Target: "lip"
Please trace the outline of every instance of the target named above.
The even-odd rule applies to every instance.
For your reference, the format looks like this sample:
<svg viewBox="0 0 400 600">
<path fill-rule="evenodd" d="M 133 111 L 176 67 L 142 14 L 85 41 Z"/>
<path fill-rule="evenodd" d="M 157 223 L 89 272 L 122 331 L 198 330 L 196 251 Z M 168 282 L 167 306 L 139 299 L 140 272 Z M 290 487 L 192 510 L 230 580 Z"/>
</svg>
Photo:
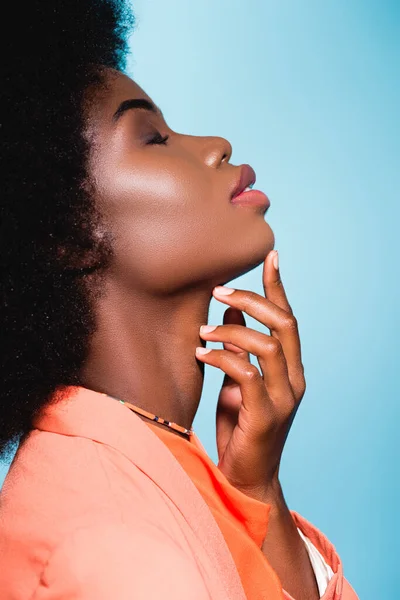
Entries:
<svg viewBox="0 0 400 600">
<path fill-rule="evenodd" d="M 244 164 L 241 168 L 239 179 L 237 181 L 231 197 L 231 200 L 239 195 L 247 187 L 255 183 L 256 181 L 256 174 L 253 168 L 248 164 Z"/>
<path fill-rule="evenodd" d="M 231 203 L 243 206 L 254 206 L 263 207 L 266 211 L 270 205 L 270 201 L 268 197 L 262 191 L 253 189 L 238 195 L 231 199 Z"/>
</svg>

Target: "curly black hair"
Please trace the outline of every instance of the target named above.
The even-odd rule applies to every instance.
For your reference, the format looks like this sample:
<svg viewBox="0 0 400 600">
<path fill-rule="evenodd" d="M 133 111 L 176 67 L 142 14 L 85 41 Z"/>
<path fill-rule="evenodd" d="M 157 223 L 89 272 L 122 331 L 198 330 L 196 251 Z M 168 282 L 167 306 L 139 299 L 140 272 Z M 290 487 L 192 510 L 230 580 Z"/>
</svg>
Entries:
<svg viewBox="0 0 400 600">
<path fill-rule="evenodd" d="M 79 384 L 79 374 L 88 351 L 88 344 L 95 327 L 93 303 L 97 288 L 93 281 L 104 272 L 111 255 L 110 238 L 94 235 L 101 220 L 96 211 L 88 173 L 90 143 L 85 133 L 85 108 L 88 102 L 88 90 L 102 89 L 106 84 L 106 68 L 122 71 L 126 68 L 129 35 L 136 20 L 125 0 L 31 0 L 8 4 L 8 19 L 2 18 L 2 38 L 8 40 L 7 58 L 3 60 L 1 90 L 2 115 L 0 125 L 1 137 L 0 268 L 1 371 L 0 406 L 0 457 L 7 460 L 16 442 L 31 430 L 34 414 L 49 401 L 56 388 Z M 91 263 L 85 269 L 73 268 L 72 255 L 90 257 Z M 7 33 L 11 25 L 15 26 L 12 40 Z M 86 282 L 92 279 L 92 288 Z"/>
</svg>

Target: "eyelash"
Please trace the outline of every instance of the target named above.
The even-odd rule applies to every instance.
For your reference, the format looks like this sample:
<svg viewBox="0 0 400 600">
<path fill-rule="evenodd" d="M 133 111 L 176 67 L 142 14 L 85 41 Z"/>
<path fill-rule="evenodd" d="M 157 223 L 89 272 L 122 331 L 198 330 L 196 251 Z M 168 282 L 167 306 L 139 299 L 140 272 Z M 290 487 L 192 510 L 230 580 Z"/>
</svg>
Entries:
<svg viewBox="0 0 400 600">
<path fill-rule="evenodd" d="M 162 137 L 160 133 L 156 132 L 158 133 L 151 139 L 146 143 L 148 144 L 167 145 L 166 143 L 169 138 L 169 134 L 164 137 Z"/>
</svg>

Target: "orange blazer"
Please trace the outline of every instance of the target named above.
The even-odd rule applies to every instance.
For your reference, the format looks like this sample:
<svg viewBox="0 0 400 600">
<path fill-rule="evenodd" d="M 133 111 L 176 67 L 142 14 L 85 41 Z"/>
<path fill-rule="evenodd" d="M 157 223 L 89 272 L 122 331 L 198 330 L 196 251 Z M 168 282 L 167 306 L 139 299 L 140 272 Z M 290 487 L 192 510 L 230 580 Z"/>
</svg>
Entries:
<svg viewBox="0 0 400 600">
<path fill-rule="evenodd" d="M 245 592 L 231 552 L 210 508 L 192 480 L 166 445 L 140 417 L 112 398 L 82 387 L 73 387 L 67 400 L 44 406 L 34 421 L 34 428 L 21 442 L 0 492 L 0 588 L 2 600 L 174 600 L 246 600 Z M 310 523 L 292 510 L 296 524 L 320 551 L 335 572 L 324 595 L 323 600 L 357 600 L 357 596 L 343 576 L 342 566 L 333 545 Z M 260 600 L 278 600 L 291 597 L 280 588 L 278 578 L 276 588 L 260 594 Z M 206 452 L 198 439 L 194 442 Z"/>
</svg>

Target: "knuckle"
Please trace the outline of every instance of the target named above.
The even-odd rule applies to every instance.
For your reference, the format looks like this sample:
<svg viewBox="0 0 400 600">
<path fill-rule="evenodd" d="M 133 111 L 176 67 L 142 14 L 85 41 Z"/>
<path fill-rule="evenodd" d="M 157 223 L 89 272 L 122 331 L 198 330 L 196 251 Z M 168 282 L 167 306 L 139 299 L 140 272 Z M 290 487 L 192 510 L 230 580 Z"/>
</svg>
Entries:
<svg viewBox="0 0 400 600">
<path fill-rule="evenodd" d="M 248 381 L 252 381 L 256 380 L 260 377 L 260 373 L 257 367 L 251 364 L 245 368 L 245 375 Z"/>
<path fill-rule="evenodd" d="M 298 327 L 298 322 L 296 318 L 293 314 L 287 314 L 289 315 L 285 316 L 283 325 L 286 328 L 293 331 L 297 331 Z"/>
<path fill-rule="evenodd" d="M 300 402 L 304 395 L 306 390 L 306 381 L 304 377 L 299 377 L 298 382 L 297 380 L 296 386 L 294 386 L 295 395 L 297 403 L 298 402 Z"/>
<path fill-rule="evenodd" d="M 265 346 L 266 352 L 270 353 L 271 354 L 278 354 L 282 351 L 282 347 L 280 342 L 277 338 L 271 337 L 270 337 L 266 343 Z"/>
</svg>

